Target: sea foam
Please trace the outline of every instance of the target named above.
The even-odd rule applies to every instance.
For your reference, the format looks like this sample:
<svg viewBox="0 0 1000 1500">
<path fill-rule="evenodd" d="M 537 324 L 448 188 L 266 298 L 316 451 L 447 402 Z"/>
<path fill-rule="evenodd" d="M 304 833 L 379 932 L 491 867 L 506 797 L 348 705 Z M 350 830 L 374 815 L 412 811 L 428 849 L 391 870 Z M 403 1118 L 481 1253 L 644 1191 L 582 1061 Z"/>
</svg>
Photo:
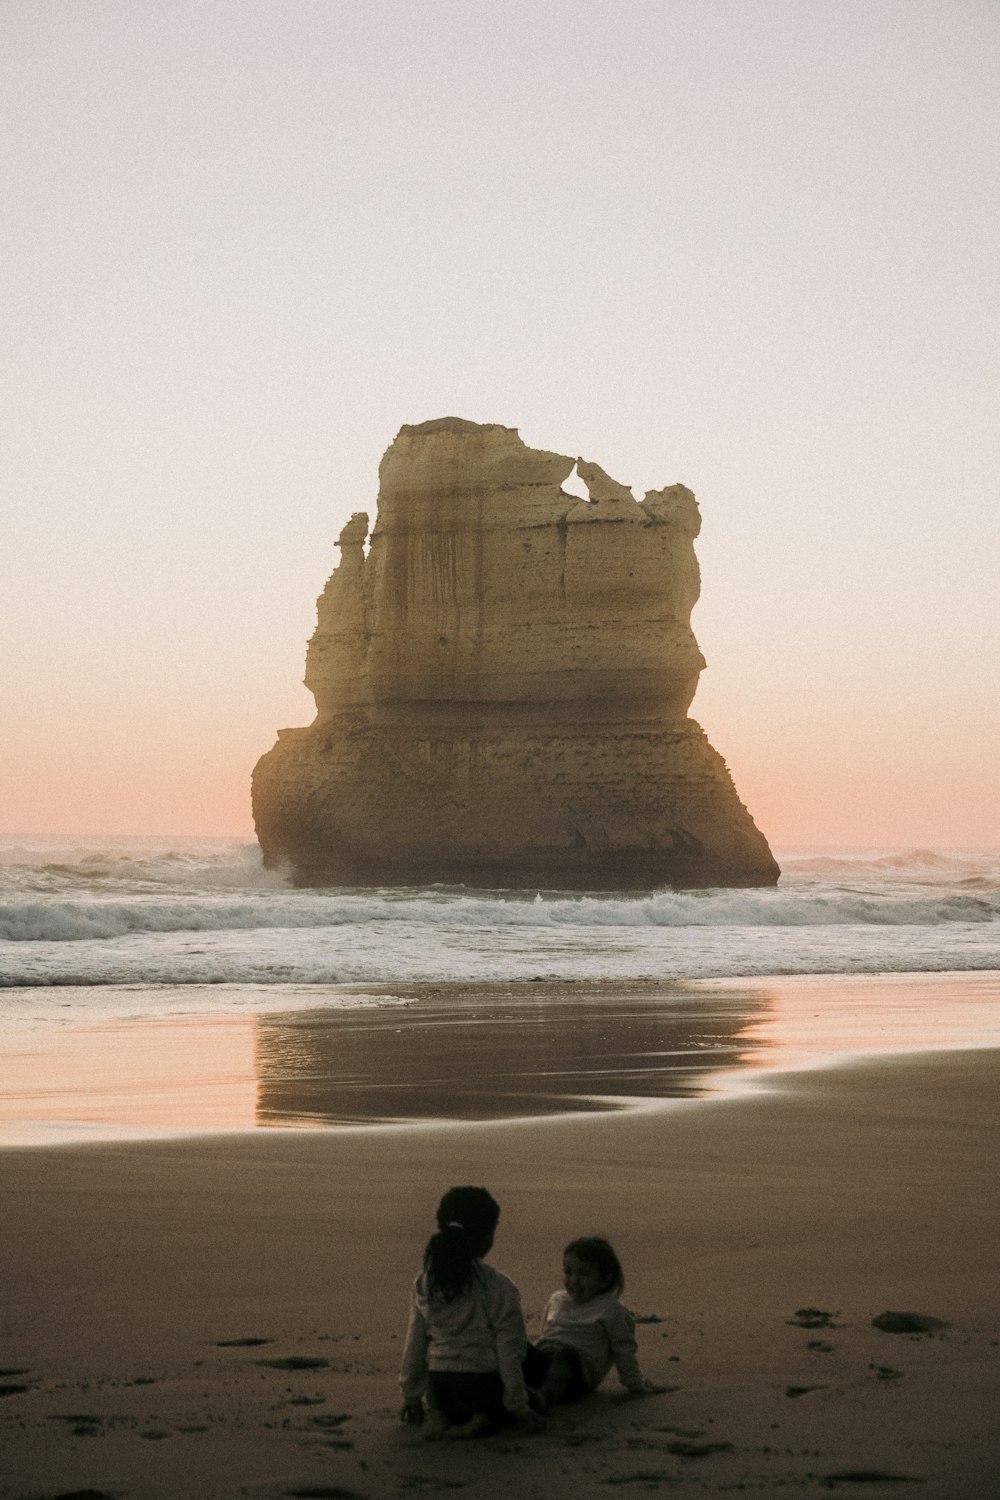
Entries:
<svg viewBox="0 0 1000 1500">
<path fill-rule="evenodd" d="M 648 892 L 625 895 L 469 890 L 460 888 L 300 890 L 262 866 L 258 849 L 245 841 L 106 841 L 23 841 L 0 848 L 0 986 L 11 989 L 50 985 L 328 984 L 550 977 L 578 980 L 678 979 L 746 975 L 1000 968 L 1000 856 L 994 851 L 793 851 L 782 854 L 783 876 L 778 888 Z"/>
</svg>

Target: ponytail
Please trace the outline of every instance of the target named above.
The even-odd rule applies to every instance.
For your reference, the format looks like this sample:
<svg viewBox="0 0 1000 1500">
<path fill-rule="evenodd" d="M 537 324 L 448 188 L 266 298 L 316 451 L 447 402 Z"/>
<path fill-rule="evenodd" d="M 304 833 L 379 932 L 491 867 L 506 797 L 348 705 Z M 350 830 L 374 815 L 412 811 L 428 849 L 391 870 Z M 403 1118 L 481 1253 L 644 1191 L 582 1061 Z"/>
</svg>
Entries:
<svg viewBox="0 0 1000 1500">
<path fill-rule="evenodd" d="M 463 1227 L 456 1222 L 445 1227 L 430 1238 L 425 1251 L 424 1261 L 429 1296 L 451 1302 L 471 1283 L 475 1258 L 471 1250 L 468 1237 Z"/>
<path fill-rule="evenodd" d="M 472 1283 L 476 1261 L 489 1249 L 500 1215 L 499 1206 L 485 1188 L 457 1187 L 449 1190 L 442 1199 L 437 1211 L 438 1232 L 431 1237 L 426 1247 L 424 1258 L 428 1295 L 450 1303 Z"/>
</svg>

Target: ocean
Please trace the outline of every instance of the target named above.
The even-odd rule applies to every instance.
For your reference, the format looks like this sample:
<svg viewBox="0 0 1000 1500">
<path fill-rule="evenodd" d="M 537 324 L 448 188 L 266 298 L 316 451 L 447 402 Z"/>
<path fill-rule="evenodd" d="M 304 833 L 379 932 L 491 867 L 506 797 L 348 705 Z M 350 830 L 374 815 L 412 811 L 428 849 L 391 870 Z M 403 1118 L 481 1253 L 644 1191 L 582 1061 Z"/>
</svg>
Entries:
<svg viewBox="0 0 1000 1500">
<path fill-rule="evenodd" d="M 115 1005 L 105 986 L 254 985 L 253 1007 L 279 1003 L 281 986 L 547 979 L 612 981 L 994 969 L 1000 967 L 1000 852 L 777 850 L 783 873 L 778 888 L 614 895 L 543 892 L 481 892 L 455 888 L 302 890 L 262 868 L 257 844 L 234 839 L 100 839 L 0 841 L 0 983 L 3 1007 L 31 1007 L 33 987 L 73 986 L 93 992 L 79 1002 L 91 1011 Z M 150 989 L 149 1009 L 183 1002 Z"/>
<path fill-rule="evenodd" d="M 610 1106 L 624 1098 L 701 1096 L 746 1066 L 792 1066 L 865 1051 L 1000 1044 L 1000 851 L 776 849 L 783 873 L 777 889 L 641 893 L 483 892 L 457 888 L 302 890 L 262 866 L 255 842 L 222 839 L 50 838 L 0 841 L 0 1132 L 78 1132 L 457 1118 Z"/>
</svg>

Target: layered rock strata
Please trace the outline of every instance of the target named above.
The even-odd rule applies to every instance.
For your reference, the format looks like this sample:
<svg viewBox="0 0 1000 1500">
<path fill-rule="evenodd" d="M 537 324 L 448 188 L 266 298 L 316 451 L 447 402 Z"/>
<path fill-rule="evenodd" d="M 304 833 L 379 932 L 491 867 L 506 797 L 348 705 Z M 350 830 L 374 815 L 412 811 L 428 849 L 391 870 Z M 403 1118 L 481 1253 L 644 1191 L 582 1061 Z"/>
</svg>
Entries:
<svg viewBox="0 0 1000 1500">
<path fill-rule="evenodd" d="M 486 887 L 602 889 L 773 884 L 780 874 L 767 844 L 739 799 L 725 764 L 687 713 L 704 663 L 689 624 L 701 583 L 693 545 L 701 521 L 693 494 L 680 484 L 647 493 L 642 503 L 593 463 L 527 447 L 514 429 L 449 418 L 403 428 L 381 461 L 377 519 L 367 552 L 368 516 L 357 512 L 339 535 L 341 559 L 318 601 L 318 623 L 308 648 L 305 678 L 318 710 L 311 727 L 284 730 L 253 771 L 253 809 L 266 864 L 288 866 L 298 883 L 339 885 L 455 883 Z M 560 488 L 575 467 L 591 498 L 582 500 Z"/>
</svg>

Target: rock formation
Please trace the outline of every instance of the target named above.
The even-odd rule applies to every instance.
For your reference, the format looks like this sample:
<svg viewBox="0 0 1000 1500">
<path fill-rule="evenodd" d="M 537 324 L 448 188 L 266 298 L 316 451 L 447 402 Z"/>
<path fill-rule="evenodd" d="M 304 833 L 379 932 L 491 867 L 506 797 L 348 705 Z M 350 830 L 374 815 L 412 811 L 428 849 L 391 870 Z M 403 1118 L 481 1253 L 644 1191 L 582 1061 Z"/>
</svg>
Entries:
<svg viewBox="0 0 1000 1500">
<path fill-rule="evenodd" d="M 560 488 L 575 467 L 572 457 L 526 448 L 515 429 L 447 418 L 402 428 L 381 462 L 377 518 L 367 555 L 368 515 L 355 513 L 338 538 L 342 558 L 318 600 L 318 625 L 308 647 L 305 681 L 316 699 L 317 717 L 311 727 L 279 730 L 277 745 L 259 760 L 252 779 L 255 824 L 267 865 L 287 864 L 300 884 L 455 884 L 597 889 L 773 884 L 780 874 L 766 842 L 739 799 L 725 764 L 687 713 L 704 663 L 688 622 L 701 585 L 693 544 L 701 523 L 693 494 L 680 484 L 647 493 L 642 503 L 594 463 L 574 461 L 591 499 L 583 501 Z"/>
</svg>

